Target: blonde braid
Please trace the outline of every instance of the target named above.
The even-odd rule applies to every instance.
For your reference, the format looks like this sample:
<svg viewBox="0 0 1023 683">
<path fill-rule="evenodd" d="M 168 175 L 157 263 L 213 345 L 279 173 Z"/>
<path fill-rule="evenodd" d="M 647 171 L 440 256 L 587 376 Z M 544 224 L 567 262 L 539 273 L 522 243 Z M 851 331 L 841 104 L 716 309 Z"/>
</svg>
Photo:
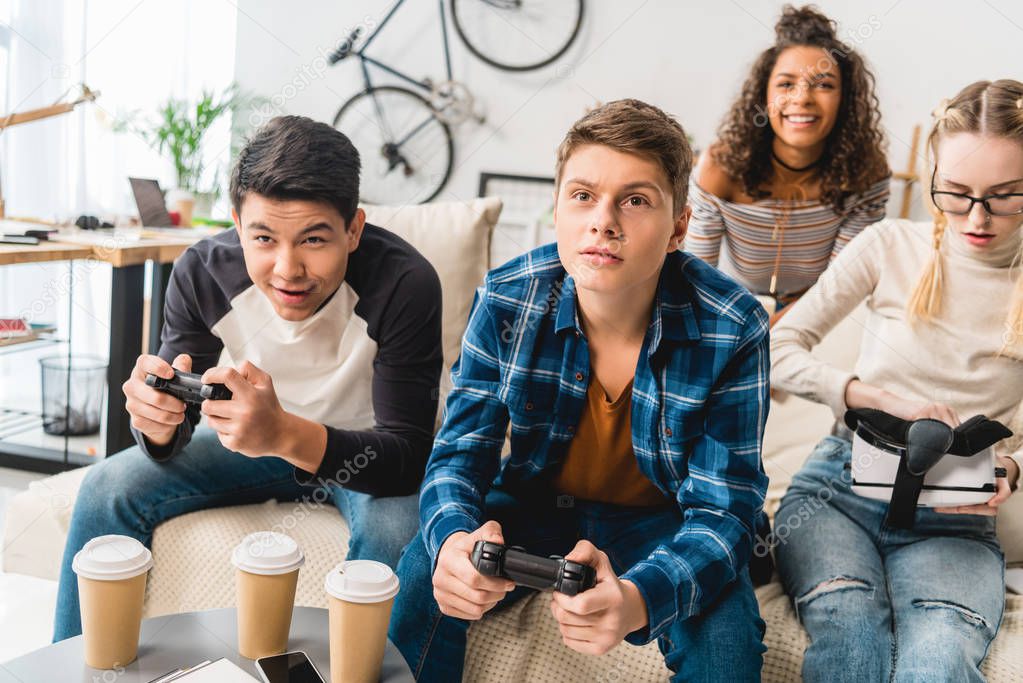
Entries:
<svg viewBox="0 0 1023 683">
<path fill-rule="evenodd" d="M 1023 245 L 1012 264 L 1019 271 L 1010 300 L 1010 305 L 1005 324 L 1004 344 L 1001 353 L 1006 353 L 1015 350 L 1017 356 L 1023 359 L 1023 268 L 1019 268 L 1023 262 Z M 1015 101 L 1015 112 L 1014 121 L 1018 134 L 1023 133 L 1023 96 L 1019 96 Z M 1023 406 L 1021 406 L 1020 413 L 1023 421 Z M 1018 230 L 1023 230 L 1022 225 Z"/>
<path fill-rule="evenodd" d="M 932 255 L 913 291 L 907 305 L 911 323 L 919 320 L 928 321 L 941 314 L 943 276 L 943 260 L 941 252 L 941 246 L 947 225 L 947 218 L 939 211 L 935 210 L 932 233 Z"/>
<path fill-rule="evenodd" d="M 1018 356 L 1023 360 L 1023 272 L 1018 272 L 1010 301 L 1009 311 L 1005 323 L 1005 333 L 1003 337 L 1003 346 L 999 355 L 1006 354 L 1015 350 Z M 1023 247 L 1022 245 L 1011 267 L 1018 270 L 1023 257 Z M 1018 230 L 1023 230 L 1022 225 Z M 1023 413 L 1023 405 L 1020 412 Z"/>
<path fill-rule="evenodd" d="M 930 187 L 921 182 L 921 188 L 924 192 L 925 202 L 933 216 L 932 235 L 932 254 L 912 292 L 906 306 L 909 322 L 929 321 L 940 314 L 943 277 L 943 262 L 941 252 L 941 245 L 948 222 L 946 216 L 933 204 L 930 194 Z M 932 168 L 934 163 L 934 152 L 938 136 L 953 112 L 948 99 L 943 99 L 932 112 L 934 122 L 925 147 L 926 168 Z"/>
</svg>

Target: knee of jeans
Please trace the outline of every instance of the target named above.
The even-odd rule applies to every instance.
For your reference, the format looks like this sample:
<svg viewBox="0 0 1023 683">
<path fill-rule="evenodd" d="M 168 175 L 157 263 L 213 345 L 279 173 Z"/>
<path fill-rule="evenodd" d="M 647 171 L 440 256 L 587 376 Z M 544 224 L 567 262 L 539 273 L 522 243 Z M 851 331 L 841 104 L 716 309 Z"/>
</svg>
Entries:
<svg viewBox="0 0 1023 683">
<path fill-rule="evenodd" d="M 75 502 L 75 509 L 84 508 L 94 509 L 105 508 L 139 500 L 137 493 L 145 489 L 138 480 L 134 466 L 133 452 L 139 457 L 146 457 L 137 447 L 103 460 L 89 468 L 78 490 Z M 128 495 L 130 491 L 137 494 Z"/>
<path fill-rule="evenodd" d="M 921 634 L 929 638 L 944 637 L 948 633 L 940 633 L 949 629 L 970 634 L 976 631 L 988 633 L 994 633 L 995 626 L 979 612 L 969 607 L 948 600 L 928 599 L 917 599 L 912 602 L 915 611 L 919 610 L 928 617 L 926 621 L 926 626 L 920 629 Z"/>
<path fill-rule="evenodd" d="M 903 619 L 899 634 L 898 654 L 895 665 L 904 680 L 981 680 L 977 669 L 996 633 L 996 627 L 984 615 L 969 607 L 945 600 L 918 599 L 912 602 L 912 614 Z"/>
<path fill-rule="evenodd" d="M 405 590 L 424 583 L 429 584 L 432 596 L 432 574 L 433 564 L 425 545 L 422 535 L 417 533 L 405 547 L 398 562 L 396 572 L 403 588 Z"/>
<path fill-rule="evenodd" d="M 727 630 L 706 629 L 706 624 L 698 618 L 678 621 L 666 632 L 657 639 L 658 647 L 664 658 L 665 665 L 674 673 L 672 680 L 696 680 L 740 682 L 759 681 L 763 662 L 763 654 L 767 649 L 763 642 L 764 622 L 757 615 L 749 614 L 745 618 L 733 622 Z M 708 667 L 708 663 L 721 657 L 723 647 L 727 649 L 728 666 L 715 672 Z"/>
<path fill-rule="evenodd" d="M 382 497 L 362 496 L 349 500 L 350 524 L 365 527 L 372 530 L 374 536 L 401 538 L 401 545 L 405 545 L 419 529 L 418 497 Z"/>
<path fill-rule="evenodd" d="M 795 610 L 799 618 L 809 610 L 822 610 L 831 615 L 847 616 L 861 614 L 863 603 L 875 600 L 877 587 L 865 580 L 851 576 L 839 575 L 820 582 L 794 600 Z"/>
<path fill-rule="evenodd" d="M 400 528 L 407 531 L 410 539 L 419 529 L 419 498 L 418 493 L 409 496 L 399 497 L 388 499 L 393 501 L 387 512 L 388 516 L 394 520 L 396 528 Z"/>
<path fill-rule="evenodd" d="M 738 670 L 751 667 L 759 671 L 761 657 L 765 649 L 763 642 L 766 626 L 761 616 L 753 588 L 747 576 L 743 575 L 727 587 L 719 600 L 697 615 L 675 621 L 658 639 L 658 644 L 670 669 L 678 671 L 674 665 L 687 657 L 701 660 L 700 652 L 713 656 L 719 649 L 721 643 L 727 642 L 732 651 L 730 655 Z M 744 676 L 739 676 L 734 680 L 745 680 Z"/>
</svg>

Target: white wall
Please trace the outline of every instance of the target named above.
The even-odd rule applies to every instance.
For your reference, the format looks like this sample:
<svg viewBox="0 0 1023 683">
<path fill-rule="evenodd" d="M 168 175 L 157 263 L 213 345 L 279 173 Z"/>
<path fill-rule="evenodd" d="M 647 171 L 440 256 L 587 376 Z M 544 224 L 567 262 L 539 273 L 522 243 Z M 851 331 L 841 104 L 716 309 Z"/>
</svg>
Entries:
<svg viewBox="0 0 1023 683">
<path fill-rule="evenodd" d="M 558 63 L 538 72 L 517 75 L 496 71 L 472 57 L 451 32 L 455 79 L 464 81 L 489 111 L 485 125 L 465 124 L 456 134 L 456 170 L 442 198 L 461 199 L 474 197 L 480 170 L 550 175 L 555 148 L 569 125 L 594 103 L 629 96 L 649 101 L 676 115 L 702 148 L 707 146 L 756 55 L 773 41 L 773 26 L 783 3 L 764 0 L 589 0 L 581 39 Z M 1023 78 L 1023 3 L 1000 0 L 967 3 L 942 0 L 823 0 L 817 4 L 839 23 L 840 35 L 864 54 L 877 76 L 884 123 L 890 143 L 890 163 L 897 171 L 906 167 L 912 125 L 927 122 L 935 104 L 975 79 Z M 331 121 L 339 105 L 362 86 L 355 60 L 321 70 L 317 57 L 333 49 L 352 26 L 369 17 L 379 22 L 391 0 L 348 0 L 338 3 L 291 0 L 286 5 L 272 0 L 239 0 L 235 75 L 242 85 L 282 103 L 278 111 Z M 441 76 L 440 28 L 435 0 L 413 0 L 402 7 L 372 48 L 373 55 L 415 75 Z M 888 208 L 897 211 L 902 191 L 897 189 Z"/>
</svg>

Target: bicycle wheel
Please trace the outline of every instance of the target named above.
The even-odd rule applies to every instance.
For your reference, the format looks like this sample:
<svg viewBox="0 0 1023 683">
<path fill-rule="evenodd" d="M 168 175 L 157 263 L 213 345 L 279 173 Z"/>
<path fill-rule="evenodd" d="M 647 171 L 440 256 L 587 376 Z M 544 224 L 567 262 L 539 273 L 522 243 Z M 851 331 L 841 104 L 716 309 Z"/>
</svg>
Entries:
<svg viewBox="0 0 1023 683">
<path fill-rule="evenodd" d="M 528 71 L 546 66 L 562 56 L 575 40 L 581 27 L 584 10 L 584 0 L 451 0 L 453 23 L 460 38 L 471 52 L 481 60 L 499 69 L 510 71 Z"/>
<path fill-rule="evenodd" d="M 450 129 L 424 97 L 408 89 L 391 86 L 375 86 L 360 92 L 343 104 L 334 118 L 333 126 L 348 136 L 360 154 L 362 170 L 359 198 L 365 203 L 401 205 L 426 202 L 436 197 L 449 179 L 453 167 L 454 146 Z"/>
</svg>

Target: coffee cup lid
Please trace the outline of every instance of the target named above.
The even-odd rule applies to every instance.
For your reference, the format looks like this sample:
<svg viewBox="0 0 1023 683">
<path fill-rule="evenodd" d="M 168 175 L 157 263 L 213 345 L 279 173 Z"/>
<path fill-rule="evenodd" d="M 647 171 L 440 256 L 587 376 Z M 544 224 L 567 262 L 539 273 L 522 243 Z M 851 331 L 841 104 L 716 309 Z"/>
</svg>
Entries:
<svg viewBox="0 0 1023 683">
<path fill-rule="evenodd" d="M 362 603 L 372 603 L 387 600 L 395 596 L 399 589 L 399 579 L 387 564 L 369 560 L 350 560 L 341 563 L 328 573 L 325 580 L 325 590 L 335 598 L 349 602 Z"/>
<path fill-rule="evenodd" d="M 120 580 L 132 578 L 149 570 L 153 565 L 152 552 L 139 541 L 131 537 L 120 535 L 106 535 L 92 538 L 74 555 L 72 567 L 77 575 L 85 578 L 99 580 Z"/>
<path fill-rule="evenodd" d="M 284 574 L 296 570 L 304 564 L 304 556 L 296 541 L 289 536 L 281 533 L 266 531 L 251 533 L 243 539 L 232 553 L 232 564 L 239 569 L 253 574 L 270 575 Z"/>
</svg>

